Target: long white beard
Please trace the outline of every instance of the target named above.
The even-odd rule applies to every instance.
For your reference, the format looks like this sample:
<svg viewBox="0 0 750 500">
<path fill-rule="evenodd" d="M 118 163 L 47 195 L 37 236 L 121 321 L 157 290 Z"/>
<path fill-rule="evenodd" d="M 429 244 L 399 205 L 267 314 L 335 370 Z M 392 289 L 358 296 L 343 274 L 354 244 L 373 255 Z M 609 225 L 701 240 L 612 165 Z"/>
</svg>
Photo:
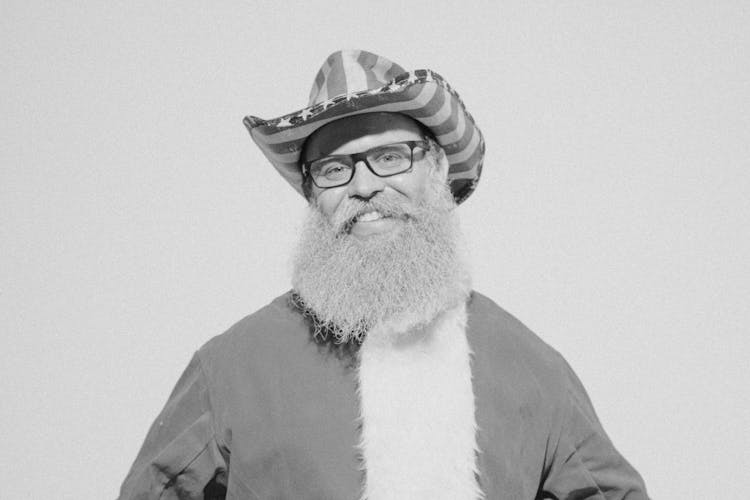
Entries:
<svg viewBox="0 0 750 500">
<path fill-rule="evenodd" d="M 431 177 L 426 192 L 421 202 L 414 204 L 401 195 L 380 193 L 368 201 L 344 200 L 329 220 L 316 206 L 311 206 L 293 262 L 293 285 L 298 304 L 312 317 L 316 336 L 332 334 L 336 342 L 362 341 L 364 336 L 376 326 L 388 322 L 393 325 L 388 331 L 399 333 L 427 324 L 441 312 L 467 299 L 470 289 L 470 280 L 463 256 L 459 226 L 453 198 L 446 185 L 437 178 Z M 354 215 L 372 208 L 385 215 L 402 218 L 403 223 L 392 233 L 377 235 L 361 240 L 348 234 L 348 228 Z"/>
</svg>

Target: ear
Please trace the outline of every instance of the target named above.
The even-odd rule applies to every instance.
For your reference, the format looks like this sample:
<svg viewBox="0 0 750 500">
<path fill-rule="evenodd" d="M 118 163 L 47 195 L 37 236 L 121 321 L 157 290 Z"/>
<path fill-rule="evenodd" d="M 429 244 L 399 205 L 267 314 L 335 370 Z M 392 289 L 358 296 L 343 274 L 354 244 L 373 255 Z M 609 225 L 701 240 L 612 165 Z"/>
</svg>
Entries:
<svg viewBox="0 0 750 500">
<path fill-rule="evenodd" d="M 316 200 L 316 196 L 315 196 L 313 183 L 309 177 L 304 177 L 302 183 L 302 188 L 303 194 L 305 198 L 310 205 L 314 205 Z"/>
<path fill-rule="evenodd" d="M 449 168 L 449 163 L 446 155 L 443 149 L 438 146 L 436 146 L 440 149 L 433 154 L 433 162 L 435 169 L 435 173 L 438 179 L 446 182 Z"/>
</svg>

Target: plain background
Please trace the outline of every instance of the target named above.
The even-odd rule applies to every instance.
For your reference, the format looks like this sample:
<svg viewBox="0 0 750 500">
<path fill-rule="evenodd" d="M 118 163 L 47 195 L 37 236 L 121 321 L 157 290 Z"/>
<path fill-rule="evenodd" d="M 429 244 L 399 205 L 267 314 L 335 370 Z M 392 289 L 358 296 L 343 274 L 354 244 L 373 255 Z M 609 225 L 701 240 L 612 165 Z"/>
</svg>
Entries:
<svg viewBox="0 0 750 500">
<path fill-rule="evenodd" d="M 326 56 L 339 48 L 363 48 L 390 58 L 408 69 L 432 68 L 456 87 L 487 138 L 488 149 L 482 183 L 460 211 L 474 261 L 475 287 L 512 312 L 566 357 L 583 380 L 614 443 L 641 472 L 654 498 L 740 498 L 750 490 L 749 384 L 750 254 L 750 14 L 744 1 L 333 2 L 147 1 L 4 1 L 0 7 L 1 117 L 0 130 L 0 390 L 0 498 L 114 498 L 151 424 L 195 348 L 289 288 L 289 261 L 306 205 L 263 158 L 240 122 L 245 113 L 271 118 L 305 107 L 312 79 Z"/>
</svg>

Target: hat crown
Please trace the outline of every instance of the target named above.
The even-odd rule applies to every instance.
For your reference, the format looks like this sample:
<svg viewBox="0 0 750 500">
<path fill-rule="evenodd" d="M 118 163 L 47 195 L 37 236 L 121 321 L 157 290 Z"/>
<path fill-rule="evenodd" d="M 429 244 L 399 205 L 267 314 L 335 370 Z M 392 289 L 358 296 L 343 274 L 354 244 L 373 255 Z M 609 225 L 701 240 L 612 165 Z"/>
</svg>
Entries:
<svg viewBox="0 0 750 500">
<path fill-rule="evenodd" d="M 377 89 L 389 83 L 397 76 L 405 72 L 401 66 L 381 56 L 362 50 L 342 50 L 333 53 L 326 59 L 317 74 L 311 90 L 308 105 L 310 107 L 341 95 L 346 95 L 367 90 Z"/>
</svg>

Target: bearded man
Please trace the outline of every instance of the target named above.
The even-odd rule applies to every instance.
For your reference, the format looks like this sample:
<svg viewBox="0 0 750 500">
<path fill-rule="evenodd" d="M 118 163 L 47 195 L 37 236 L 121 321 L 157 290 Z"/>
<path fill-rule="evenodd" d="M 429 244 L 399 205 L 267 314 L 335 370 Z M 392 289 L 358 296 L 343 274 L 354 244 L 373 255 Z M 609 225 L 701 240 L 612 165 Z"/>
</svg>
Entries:
<svg viewBox="0 0 750 500">
<path fill-rule="evenodd" d="M 270 121 L 248 116 L 245 122 L 254 140 L 283 177 L 310 201 L 309 213 L 294 260 L 293 289 L 207 343 L 194 356 L 152 428 L 122 488 L 120 498 L 335 499 L 517 499 L 648 498 L 641 477 L 615 449 L 600 424 L 581 383 L 561 356 L 489 299 L 472 290 L 463 252 L 455 207 L 473 193 L 481 172 L 485 140 L 458 96 L 439 75 L 427 69 L 408 72 L 384 58 L 364 51 L 340 51 L 329 56 L 315 79 L 308 108 Z"/>
</svg>

